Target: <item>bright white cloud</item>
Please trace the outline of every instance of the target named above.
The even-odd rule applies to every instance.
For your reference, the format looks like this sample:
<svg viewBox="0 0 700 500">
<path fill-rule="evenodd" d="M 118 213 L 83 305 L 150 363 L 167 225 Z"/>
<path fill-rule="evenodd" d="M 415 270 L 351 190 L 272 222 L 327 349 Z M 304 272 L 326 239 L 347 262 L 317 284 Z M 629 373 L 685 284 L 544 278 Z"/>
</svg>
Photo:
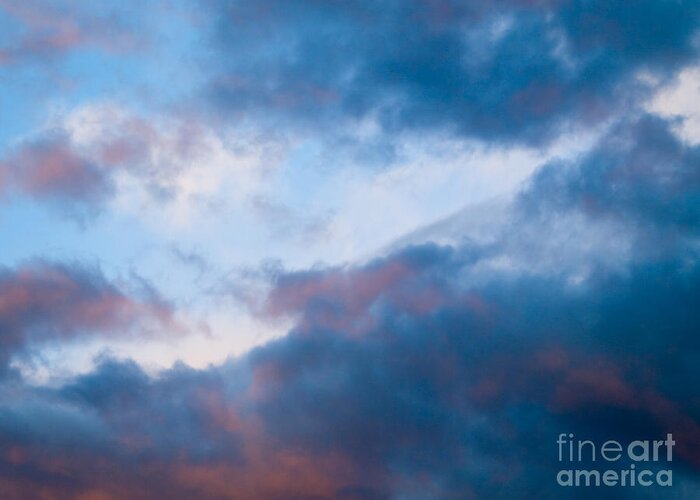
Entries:
<svg viewBox="0 0 700 500">
<path fill-rule="evenodd" d="M 677 134 L 690 144 L 700 144 L 700 66 L 692 66 L 680 72 L 678 76 L 670 83 L 660 89 L 647 104 L 648 111 L 669 118 L 676 117 L 682 119 L 676 128 Z"/>
<path fill-rule="evenodd" d="M 235 305 L 236 291 L 221 285 L 242 276 L 241 271 L 259 268 L 262 262 L 273 261 L 288 269 L 305 268 L 318 262 L 333 264 L 362 261 L 373 256 L 421 228 L 432 227 L 427 233 L 432 241 L 454 242 L 444 224 L 433 225 L 457 213 L 483 217 L 477 208 L 496 205 L 503 209 L 538 166 L 554 157 L 572 157 L 589 146 L 601 130 L 567 135 L 545 150 L 525 147 L 495 148 L 442 135 L 405 133 L 391 140 L 392 160 L 381 165 L 363 163 L 364 155 L 355 145 L 384 140 L 378 128 L 366 119 L 346 140 L 311 141 L 301 136 L 281 135 L 243 125 L 214 130 L 212 126 L 176 115 L 143 116 L 115 103 L 93 103 L 56 116 L 48 126 L 65 130 L 76 150 L 107 171 L 115 183 L 115 196 L 108 202 L 105 213 L 87 226 L 80 241 L 65 241 L 66 252 L 99 257 L 116 273 L 134 272 L 167 292 L 190 324 L 206 323 L 208 334 L 197 333 L 187 338 L 143 342 L 105 341 L 89 346 L 63 346 L 61 352 L 46 351 L 40 355 L 49 362 L 37 365 L 35 377 L 48 365 L 82 371 L 90 368 L 92 356 L 106 349 L 151 367 L 166 367 L 179 359 L 198 367 L 222 360 L 284 333 L 286 326 L 261 324 L 247 309 Z M 459 222 L 459 236 L 475 236 L 503 220 L 503 216 L 481 221 Z M 118 246 L 103 241 L 115 233 L 123 235 Z M 192 252 L 192 259 L 172 257 L 174 247 L 180 254 Z M 246 288 L 263 290 L 260 282 Z M 264 273 L 251 278 L 264 281 Z"/>
</svg>

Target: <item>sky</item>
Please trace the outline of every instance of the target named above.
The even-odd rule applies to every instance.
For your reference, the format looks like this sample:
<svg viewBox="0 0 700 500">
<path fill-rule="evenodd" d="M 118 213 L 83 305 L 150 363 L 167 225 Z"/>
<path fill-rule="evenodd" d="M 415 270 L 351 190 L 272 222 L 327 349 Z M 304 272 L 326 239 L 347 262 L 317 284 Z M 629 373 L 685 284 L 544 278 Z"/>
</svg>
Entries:
<svg viewBox="0 0 700 500">
<path fill-rule="evenodd" d="M 603 498 L 696 498 L 700 493 L 700 116 L 700 2 L 676 0 L 373 0 L 179 0 L 75 2 L 64 0 L 0 0 L 0 496 L 4 499 L 369 499 L 590 498 L 590 488 L 564 490 L 557 484 L 556 439 L 563 432 L 600 441 L 675 438 L 674 486 L 596 489 Z"/>
</svg>

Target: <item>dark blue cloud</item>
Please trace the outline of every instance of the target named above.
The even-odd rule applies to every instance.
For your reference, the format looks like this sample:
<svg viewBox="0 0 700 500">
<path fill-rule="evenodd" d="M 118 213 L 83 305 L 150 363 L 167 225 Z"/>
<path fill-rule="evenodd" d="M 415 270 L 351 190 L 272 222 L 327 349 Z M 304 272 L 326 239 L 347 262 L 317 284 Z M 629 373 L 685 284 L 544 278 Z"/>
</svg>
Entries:
<svg viewBox="0 0 700 500">
<path fill-rule="evenodd" d="M 300 307 L 307 320 L 290 335 L 253 351 L 244 358 L 202 371 L 179 367 L 154 379 L 131 363 L 106 360 L 98 369 L 55 391 L 24 389 L 44 408 L 16 403 L 13 415 L 33 411 L 31 419 L 6 418 L 0 432 L 5 450 L 19 449 L 0 466 L 6 480 L 21 471 L 49 485 L 71 480 L 70 493 L 97 491 L 117 495 L 122 492 L 103 472 L 127 482 L 129 497 L 148 498 L 149 491 L 167 491 L 174 498 L 253 498 L 265 496 L 266 477 L 257 466 L 256 452 L 272 464 L 279 455 L 307 456 L 316 467 L 322 467 L 327 457 L 340 455 L 353 471 L 332 480 L 326 498 L 355 492 L 358 498 L 428 497 L 499 498 L 510 496 L 558 496 L 554 440 L 561 431 L 600 440 L 654 438 L 673 432 L 678 444 L 674 469 L 681 499 L 682 485 L 696 476 L 700 463 L 700 411 L 692 382 L 699 350 L 694 335 L 700 321 L 693 299 L 700 289 L 700 270 L 695 266 L 649 263 L 632 268 L 627 276 L 603 275 L 583 288 L 571 288 L 565 280 L 525 277 L 478 287 L 445 283 L 449 275 L 458 274 L 464 264 L 458 251 L 426 245 L 362 268 L 346 270 L 350 283 L 368 271 L 379 273 L 394 261 L 424 262 L 398 281 L 376 290 L 366 306 L 356 309 L 347 302 L 355 297 L 323 293 Z M 441 284 L 443 295 L 431 308 L 417 310 L 399 298 L 416 282 Z M 321 300 L 367 327 L 358 332 L 332 328 L 313 305 Z M 252 493 L 217 489 L 217 481 L 227 482 L 233 470 L 248 476 L 256 485 Z M 284 481 L 283 490 L 318 494 L 319 490 L 303 483 L 301 475 Z M 627 491 L 611 490 L 611 498 L 626 498 Z M 59 470 L 50 465 L 59 458 L 67 463 Z M 192 477 L 204 470 L 209 471 L 199 483 Z M 586 499 L 587 490 L 573 492 Z M 421 294 L 423 285 L 408 293 Z"/>
<path fill-rule="evenodd" d="M 700 10 L 697 3 L 647 0 L 632 4 L 621 1 L 462 2 L 440 1 L 320 2 L 314 0 L 245 2 L 213 1 L 219 53 L 211 60 L 216 76 L 211 86 L 211 96 L 226 115 L 249 111 L 290 119 L 292 123 L 337 128 L 345 118 L 377 117 L 387 131 L 436 129 L 489 140 L 538 142 L 548 139 L 569 122 L 594 123 L 636 103 L 649 86 L 636 79 L 640 71 L 664 79 L 698 56 L 694 38 L 697 32 Z"/>
<path fill-rule="evenodd" d="M 421 245 L 405 248 L 362 265 L 277 274 L 261 315 L 295 317 L 290 334 L 223 364 L 196 371 L 181 365 L 153 377 L 132 362 L 103 359 L 95 370 L 57 388 L 35 388 L 18 378 L 5 378 L 0 385 L 0 488 L 7 499 L 47 494 L 67 497 L 174 498 L 548 498 L 563 494 L 556 482 L 556 438 L 562 431 L 597 440 L 658 439 L 672 432 L 677 440 L 674 496 L 693 499 L 700 469 L 700 398 L 698 394 L 700 265 L 698 257 L 699 151 L 671 133 L 672 124 L 650 116 L 629 116 L 579 159 L 545 165 L 520 195 L 505 231 L 490 244 Z M 226 82 L 218 97 L 231 109 L 274 109 L 311 120 L 378 112 L 387 129 L 436 126 L 495 140 L 541 140 L 562 120 L 582 116 L 621 94 L 620 86 L 642 68 L 663 76 L 692 57 L 697 4 L 639 2 L 632 17 L 623 3 L 500 3 L 495 7 L 436 1 L 434 10 L 417 3 L 270 2 L 229 4 L 222 12 L 222 37 L 230 60 L 224 63 Z M 126 323 L 121 309 L 94 305 L 131 303 L 114 287 L 92 272 L 52 266 L 0 273 L 0 324 L 5 352 L 15 353 L 30 340 L 43 341 L 53 333 L 72 338 L 92 329 L 118 330 Z M 560 221 L 577 221 L 589 229 L 610 223 L 632 249 L 614 266 L 584 254 L 587 272 L 572 281 L 566 251 L 556 260 L 542 249 L 558 238 L 567 252 L 587 243 L 568 236 Z M 611 498 L 656 497 L 663 492 L 655 488 L 603 491 Z M 576 489 L 570 495 L 590 498 L 590 490 Z M 273 38 L 258 46 L 252 40 L 263 35 Z"/>
<path fill-rule="evenodd" d="M 591 151 L 568 165 L 546 164 L 520 197 L 511 230 L 497 243 L 411 246 L 363 265 L 277 274 L 262 315 L 295 315 L 297 325 L 285 336 L 224 364 L 197 371 L 180 365 L 154 378 L 133 363 L 104 359 L 96 370 L 56 389 L 32 389 L 19 380 L 7 380 L 0 388 L 12 398 L 0 410 L 0 441 L 7 452 L 0 456 L 0 479 L 15 499 L 41 483 L 70 496 L 88 492 L 145 499 L 155 490 L 172 498 L 398 498 L 458 498 L 559 497 L 563 492 L 556 482 L 556 439 L 561 431 L 601 442 L 608 440 L 660 439 L 671 431 L 675 440 L 673 498 L 692 498 L 700 469 L 700 400 L 697 389 L 700 315 L 696 304 L 700 291 L 700 264 L 695 244 L 699 222 L 691 209 L 697 192 L 697 149 L 679 142 L 669 131 L 672 124 L 644 116 L 621 123 Z M 592 262 L 587 277 L 573 283 L 565 269 L 540 272 L 487 265 L 493 258 L 516 258 L 533 225 L 545 228 L 565 213 L 577 213 L 593 225 L 603 220 L 618 220 L 633 228 L 632 241 L 647 244 L 661 233 L 675 236 L 655 251 L 633 252 L 623 268 Z M 607 498 L 655 498 L 667 490 L 653 488 L 601 490 Z M 590 498 L 590 490 L 574 489 L 572 497 Z M 546 240 L 529 241 L 530 247 L 549 244 Z"/>
<path fill-rule="evenodd" d="M 635 251 L 669 253 L 688 243 L 691 247 L 700 227 L 700 148 L 682 142 L 672 131 L 673 123 L 648 114 L 621 122 L 612 127 L 600 143 L 574 162 L 554 161 L 540 169 L 531 181 L 530 189 L 523 194 L 517 207 L 523 220 L 537 219 L 541 216 L 552 218 L 575 212 L 584 215 L 588 221 L 617 220 L 625 230 L 637 236 Z"/>
</svg>

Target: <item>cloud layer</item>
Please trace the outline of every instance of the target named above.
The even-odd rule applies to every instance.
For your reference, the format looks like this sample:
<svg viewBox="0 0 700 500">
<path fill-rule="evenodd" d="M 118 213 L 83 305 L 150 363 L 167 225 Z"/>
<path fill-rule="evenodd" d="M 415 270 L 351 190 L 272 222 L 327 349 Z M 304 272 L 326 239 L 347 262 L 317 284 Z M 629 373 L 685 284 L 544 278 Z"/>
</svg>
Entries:
<svg viewBox="0 0 700 500">
<path fill-rule="evenodd" d="M 649 81 L 666 78 L 697 55 L 695 38 L 700 11 L 695 2 L 669 2 L 646 0 L 632 6 L 625 2 L 502 1 L 487 3 L 444 0 L 432 1 L 334 2 L 266 0 L 262 2 L 214 1 L 220 54 L 211 65 L 218 74 L 210 87 L 215 104 L 229 112 L 252 111 L 272 114 L 305 125 L 339 127 L 347 119 L 375 118 L 392 134 L 405 129 L 445 129 L 453 133 L 498 142 L 524 141 L 538 143 L 557 135 L 565 123 L 596 123 L 634 102 L 650 88 Z"/>
<path fill-rule="evenodd" d="M 560 431 L 600 440 L 662 437 L 670 431 L 678 443 L 674 465 L 677 498 L 691 498 L 700 465 L 700 410 L 696 390 L 699 317 L 695 303 L 700 290 L 700 270 L 696 245 L 698 220 L 684 208 L 696 193 L 697 151 L 671 136 L 668 123 L 646 116 L 620 124 L 615 133 L 568 166 L 546 165 L 519 198 L 512 228 L 493 243 L 413 246 L 359 266 L 279 274 L 259 314 L 271 317 L 293 315 L 297 323 L 287 336 L 258 348 L 241 358 L 200 371 L 178 366 L 153 378 L 131 362 L 107 359 L 94 371 L 56 389 L 35 389 L 16 381 L 3 383 L 0 477 L 8 499 L 50 492 L 68 497 L 150 498 L 154 490 L 171 498 L 495 498 L 557 495 L 554 441 Z M 628 254 L 623 268 L 598 261 L 584 278 L 572 281 L 567 268 L 542 272 L 493 264 L 527 255 L 534 260 L 555 236 L 552 221 L 565 212 L 578 213 L 591 224 L 612 218 L 639 229 L 623 236 L 647 243 L 650 235 L 674 234 L 663 248 Z M 112 314 L 65 313 L 55 305 L 54 320 L 69 327 L 115 322 Z M 540 225 L 541 241 L 528 240 L 532 225 Z M 95 309 L 71 299 L 72 311 Z M 31 276 L 4 280 L 11 283 L 36 282 Z M 611 497 L 628 498 L 625 490 L 610 490 Z M 633 491 L 653 499 L 658 490 Z M 603 186 L 593 182 L 602 176 L 611 180 Z M 611 198 L 611 190 L 629 195 Z"/>
<path fill-rule="evenodd" d="M 674 488 L 605 489 L 609 498 L 695 498 L 700 488 L 700 311 L 700 145 L 677 132 L 680 119 L 647 106 L 650 98 L 698 61 L 700 3 L 677 1 L 604 1 L 300 0 L 207 1 L 197 16 L 175 2 L 160 3 L 143 18 L 174 9 L 171 30 L 199 49 L 197 84 L 153 79 L 128 96 L 196 87 L 192 95 L 154 113 L 147 96 L 127 107 L 92 95 L 0 151 L 0 193 L 11 210 L 19 197 L 84 216 L 101 210 L 137 214 L 96 234 L 83 227 L 78 248 L 99 236 L 98 252 L 124 266 L 145 269 L 181 300 L 169 304 L 148 283 L 135 290 L 94 267 L 44 258 L 0 267 L 0 497 L 10 500 L 31 498 L 106 499 L 371 499 L 591 497 L 589 488 L 564 491 L 556 483 L 556 437 L 565 432 L 592 441 L 675 438 Z M 146 339 L 183 333 L 178 314 L 222 312 L 207 301 L 231 307 L 230 315 L 261 325 L 292 324 L 281 336 L 218 364 L 195 369 L 181 362 L 159 372 L 103 352 L 92 367 L 42 385 L 23 375 L 22 368 L 48 346 L 88 345 L 89 340 L 132 338 L 146 351 Z M 0 49 L 0 72 L 73 54 L 76 66 L 89 69 L 89 53 L 129 48 L 134 31 L 125 10 L 67 9 L 58 2 L 0 2 L 4 16 L 21 21 Z M 348 233 L 392 235 L 466 204 L 466 208 L 359 261 L 286 268 L 284 262 L 261 262 L 262 271 L 239 271 L 247 260 L 268 258 L 270 242 L 303 233 L 301 244 L 280 249 L 311 254 L 311 235 L 333 234 L 345 219 Z M 493 151 L 477 176 L 458 175 L 481 159 L 474 151 Z M 331 175 L 356 162 L 370 167 L 366 176 Z M 189 50 L 178 45 L 162 68 L 173 68 Z M 566 136 L 577 146 L 551 158 Z M 255 335 L 228 328 L 223 340 Z M 19 209 L 12 230 L 31 219 Z M 230 295 L 238 296 L 250 310 L 230 306 Z M 348 237 L 334 247 L 353 256 Z M 181 236 L 168 230 L 185 220 Z M 145 34 L 155 46 L 162 33 Z M 53 251 L 36 244 L 39 256 Z M 270 237 L 257 227 L 266 220 Z"/>
</svg>

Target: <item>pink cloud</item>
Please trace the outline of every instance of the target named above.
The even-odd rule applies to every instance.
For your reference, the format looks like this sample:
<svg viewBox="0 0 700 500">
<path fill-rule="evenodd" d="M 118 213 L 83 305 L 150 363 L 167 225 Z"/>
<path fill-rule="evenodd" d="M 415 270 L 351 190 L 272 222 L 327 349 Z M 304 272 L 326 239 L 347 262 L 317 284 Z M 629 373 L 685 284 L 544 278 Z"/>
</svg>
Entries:
<svg viewBox="0 0 700 500">
<path fill-rule="evenodd" d="M 9 47 L 5 48 L 0 56 L 0 63 L 13 63 L 35 58 L 48 58 L 65 54 L 78 49 L 94 47 L 110 53 L 120 53 L 133 50 L 144 45 L 144 38 L 127 25 L 126 21 L 113 15 L 100 14 L 77 4 L 70 10 L 53 2 L 44 0 L 19 1 L 11 0 L 0 0 L 0 9 L 13 18 L 21 29 L 20 34 L 16 35 Z"/>
<path fill-rule="evenodd" d="M 134 327 L 152 325 L 176 334 L 181 333 L 182 328 L 175 319 L 173 309 L 161 299 L 154 297 L 138 298 L 127 293 L 105 279 L 99 271 L 42 262 L 34 262 L 16 268 L 0 270 L 0 343 L 4 352 L 1 361 L 6 362 L 12 354 L 28 344 L 53 340 L 62 340 L 90 335 L 102 336 L 129 335 Z"/>
</svg>

